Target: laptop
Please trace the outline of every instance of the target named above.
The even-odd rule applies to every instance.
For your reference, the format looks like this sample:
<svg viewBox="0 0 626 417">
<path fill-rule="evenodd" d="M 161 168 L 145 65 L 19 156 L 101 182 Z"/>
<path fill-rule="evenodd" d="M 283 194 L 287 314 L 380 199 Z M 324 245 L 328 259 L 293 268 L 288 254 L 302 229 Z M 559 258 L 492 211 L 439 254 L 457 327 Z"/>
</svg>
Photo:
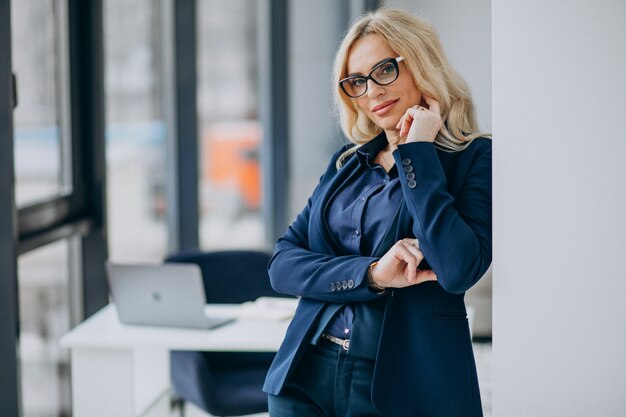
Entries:
<svg viewBox="0 0 626 417">
<path fill-rule="evenodd" d="M 211 329 L 234 321 L 233 317 L 208 317 L 205 313 L 206 300 L 201 270 L 196 264 L 127 264 L 107 262 L 106 266 L 112 300 L 116 306 L 120 322 L 127 324 L 207 329 Z"/>
</svg>

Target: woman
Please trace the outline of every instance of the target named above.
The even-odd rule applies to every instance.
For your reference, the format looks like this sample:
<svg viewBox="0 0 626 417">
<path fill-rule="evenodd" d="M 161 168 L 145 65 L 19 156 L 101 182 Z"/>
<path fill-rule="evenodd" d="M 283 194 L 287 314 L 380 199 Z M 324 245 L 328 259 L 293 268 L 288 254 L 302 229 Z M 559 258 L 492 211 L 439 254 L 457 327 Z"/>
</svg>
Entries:
<svg viewBox="0 0 626 417">
<path fill-rule="evenodd" d="M 463 297 L 465 291 L 478 281 L 491 263 L 491 141 L 479 135 L 467 86 L 447 62 L 436 34 L 429 24 L 402 11 L 380 9 L 361 18 L 350 27 L 338 51 L 334 67 L 335 95 L 344 132 L 352 143 L 336 153 L 304 209 L 278 242 L 268 270 L 275 291 L 302 297 L 283 343 L 268 374 L 264 388 L 269 395 L 270 416 L 425 416 L 482 416 L 477 379 Z"/>
</svg>

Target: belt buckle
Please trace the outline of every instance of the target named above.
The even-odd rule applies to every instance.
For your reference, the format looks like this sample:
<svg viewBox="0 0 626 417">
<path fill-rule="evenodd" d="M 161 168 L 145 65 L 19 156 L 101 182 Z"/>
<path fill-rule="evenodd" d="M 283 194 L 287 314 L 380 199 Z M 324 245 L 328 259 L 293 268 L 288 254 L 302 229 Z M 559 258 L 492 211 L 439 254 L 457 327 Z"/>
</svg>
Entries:
<svg viewBox="0 0 626 417">
<path fill-rule="evenodd" d="M 346 351 L 348 351 L 350 346 L 350 339 L 344 339 L 341 344 L 342 348 Z"/>
<path fill-rule="evenodd" d="M 322 338 L 327 340 L 342 347 L 343 350 L 348 351 L 350 346 L 350 339 L 343 339 L 330 335 L 326 334 L 322 334 L 321 336 Z"/>
</svg>

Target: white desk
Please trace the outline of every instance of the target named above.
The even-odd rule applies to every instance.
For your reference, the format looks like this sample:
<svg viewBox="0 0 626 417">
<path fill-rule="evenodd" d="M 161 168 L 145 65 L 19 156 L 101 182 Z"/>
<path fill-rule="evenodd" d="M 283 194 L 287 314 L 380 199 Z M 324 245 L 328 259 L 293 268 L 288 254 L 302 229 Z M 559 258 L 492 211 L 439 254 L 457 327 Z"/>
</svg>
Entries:
<svg viewBox="0 0 626 417">
<path fill-rule="evenodd" d="M 110 304 L 65 335 L 61 340 L 61 345 L 71 349 L 71 368 L 73 417 L 129 417 L 168 416 L 169 402 L 167 396 L 170 384 L 169 350 L 244 351 L 276 351 L 284 337 L 289 321 L 272 321 L 241 318 L 232 323 L 213 330 L 201 330 L 124 325 L 120 323 L 114 306 Z M 237 314 L 235 306 L 213 305 L 208 309 L 221 314 Z"/>
</svg>

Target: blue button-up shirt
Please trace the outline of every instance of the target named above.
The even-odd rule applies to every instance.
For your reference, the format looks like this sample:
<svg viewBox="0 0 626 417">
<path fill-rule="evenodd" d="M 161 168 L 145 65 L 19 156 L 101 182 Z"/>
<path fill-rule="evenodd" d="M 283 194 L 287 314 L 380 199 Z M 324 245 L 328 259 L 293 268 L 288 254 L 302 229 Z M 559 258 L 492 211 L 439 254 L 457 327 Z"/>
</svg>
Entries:
<svg viewBox="0 0 626 417">
<path fill-rule="evenodd" d="M 374 256 L 374 250 L 380 244 L 392 222 L 397 208 L 402 200 L 402 191 L 397 169 L 394 165 L 387 174 L 382 166 L 374 163 L 375 156 L 388 145 L 386 134 L 382 133 L 358 149 L 356 154 L 361 166 L 335 195 L 331 201 L 327 214 L 327 222 L 331 231 L 343 252 L 347 255 L 353 255 Z M 354 308 L 349 303 L 339 310 L 326 327 L 325 333 L 341 338 L 350 338 L 354 316 Z"/>
</svg>

